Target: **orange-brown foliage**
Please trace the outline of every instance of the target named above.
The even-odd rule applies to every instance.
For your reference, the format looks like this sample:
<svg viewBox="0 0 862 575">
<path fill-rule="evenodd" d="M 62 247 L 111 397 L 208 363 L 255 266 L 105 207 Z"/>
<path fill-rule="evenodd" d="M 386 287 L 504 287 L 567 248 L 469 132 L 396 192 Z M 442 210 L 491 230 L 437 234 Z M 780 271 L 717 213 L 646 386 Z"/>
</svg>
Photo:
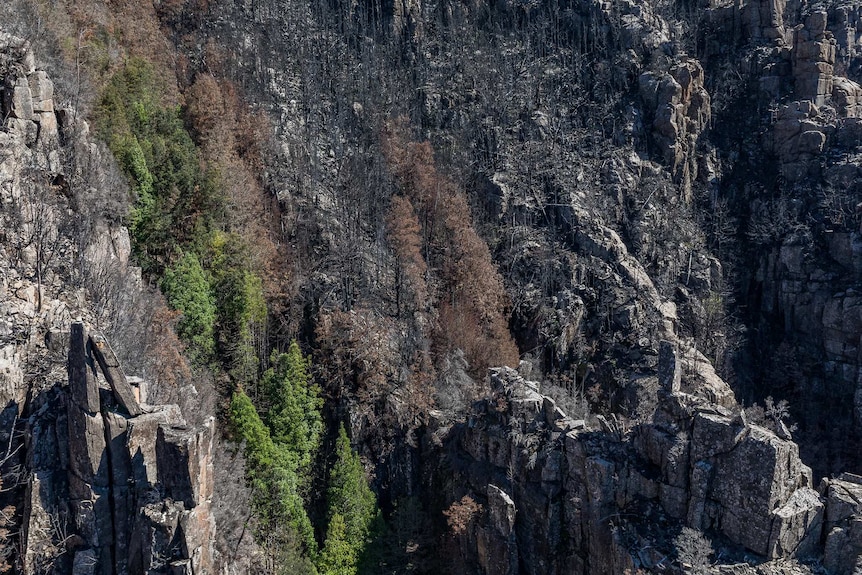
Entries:
<svg viewBox="0 0 862 575">
<path fill-rule="evenodd" d="M 230 81 L 216 78 L 210 74 L 202 73 L 196 76 L 195 81 L 186 91 L 186 111 L 188 119 L 201 147 L 204 161 L 218 170 L 228 204 L 226 213 L 228 228 L 245 239 L 251 251 L 253 269 L 264 280 L 264 289 L 272 311 L 278 312 L 285 299 L 284 295 L 293 291 L 289 274 L 285 274 L 287 257 L 278 241 L 280 230 L 277 202 L 264 188 L 256 175 L 262 163 L 261 143 L 268 141 L 270 135 L 268 125 L 263 117 L 249 111 L 237 89 Z"/>
<path fill-rule="evenodd" d="M 422 253 L 421 227 L 411 202 L 407 197 L 395 196 L 392 201 L 387 219 L 388 239 L 395 253 L 400 270 L 399 277 L 399 284 L 406 284 L 407 290 L 413 293 L 413 309 L 425 309 L 428 304 L 429 293 L 425 277 L 427 270 L 427 265 Z M 399 292 L 399 309 L 401 296 Z M 401 286 L 397 286 L 401 293 Z"/>
<path fill-rule="evenodd" d="M 154 304 L 155 308 L 147 331 L 146 346 L 147 355 L 153 359 L 152 364 L 154 371 L 151 375 L 154 385 L 161 386 L 176 387 L 184 382 L 190 381 L 191 375 L 188 365 L 182 355 L 184 346 L 177 336 L 174 328 L 180 312 L 170 310 L 160 297 Z"/>
<path fill-rule="evenodd" d="M 447 523 L 452 534 L 459 535 L 465 532 L 469 526 L 483 510 L 483 506 L 475 502 L 473 498 L 466 494 L 460 501 L 452 503 L 448 509 L 443 512 L 447 519 Z"/>
<path fill-rule="evenodd" d="M 424 225 L 430 266 L 440 274 L 441 291 L 436 295 L 440 303 L 440 318 L 435 340 L 442 355 L 453 348 L 462 348 L 475 376 L 484 377 L 485 370 L 492 365 L 518 365 L 518 351 L 509 332 L 507 322 L 509 303 L 502 279 L 493 263 L 487 245 L 473 227 L 469 206 L 463 191 L 448 177 L 437 169 L 430 144 L 413 142 L 408 139 L 403 121 L 391 123 L 383 137 L 383 150 L 396 181 L 419 213 L 418 221 Z M 393 209 L 405 210 L 403 206 L 394 205 Z"/>
<path fill-rule="evenodd" d="M 411 426 L 423 417 L 432 406 L 431 393 L 434 371 L 426 354 L 420 351 L 405 355 L 399 345 L 401 338 L 395 322 L 366 307 L 347 312 L 337 311 L 321 314 L 316 329 L 317 350 L 322 360 L 317 362 L 321 377 L 328 392 L 334 396 L 350 391 L 360 401 L 357 410 L 371 425 L 382 424 Z M 409 373 L 404 378 L 399 367 L 404 359 L 408 360 Z M 402 403 L 396 407 L 393 402 Z"/>
<path fill-rule="evenodd" d="M 218 155 L 229 152 L 232 148 L 232 132 L 229 128 L 227 115 L 229 112 L 228 108 L 232 103 L 226 102 L 221 87 L 216 79 L 211 74 L 198 74 L 193 84 L 186 91 L 186 113 L 200 143 L 212 149 Z"/>
</svg>

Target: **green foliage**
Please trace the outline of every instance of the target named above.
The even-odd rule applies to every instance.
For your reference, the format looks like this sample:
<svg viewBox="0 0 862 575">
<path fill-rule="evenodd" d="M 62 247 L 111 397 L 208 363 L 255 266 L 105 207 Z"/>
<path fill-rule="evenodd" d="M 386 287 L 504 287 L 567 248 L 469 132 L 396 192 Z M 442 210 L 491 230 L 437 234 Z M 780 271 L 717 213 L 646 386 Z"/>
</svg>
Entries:
<svg viewBox="0 0 862 575">
<path fill-rule="evenodd" d="M 343 536 L 338 535 L 338 541 L 333 541 L 333 547 L 342 548 L 341 540 L 353 551 L 351 556 L 341 552 L 337 556 L 341 559 L 354 557 L 353 571 L 333 571 L 337 573 L 355 573 L 359 568 L 359 560 L 364 553 L 373 533 L 373 527 L 379 522 L 380 516 L 375 497 L 369 486 L 358 454 L 353 451 L 343 425 L 341 425 L 335 448 L 336 460 L 330 472 L 329 483 L 327 494 L 330 522 L 329 531 L 338 534 L 341 528 L 337 525 L 334 529 L 332 523 L 344 521 Z M 326 572 L 324 564 L 319 563 L 320 571 Z M 342 566 L 343 570 L 350 568 Z"/>
<path fill-rule="evenodd" d="M 294 533 L 310 555 L 314 556 L 316 549 L 313 528 L 305 510 L 302 495 L 303 481 L 297 472 L 298 456 L 287 447 L 274 442 L 269 430 L 260 417 L 250 398 L 240 389 L 233 394 L 230 411 L 231 426 L 237 440 L 244 443 L 245 449 L 247 479 L 253 491 L 253 501 L 262 523 L 262 530 L 267 531 L 267 536 L 279 540 L 292 538 Z M 286 528 L 287 532 L 278 534 L 277 530 Z"/>
<path fill-rule="evenodd" d="M 102 93 L 96 114 L 99 133 L 107 142 L 129 180 L 137 199 L 128 217 L 135 253 L 143 269 L 149 273 L 160 273 L 167 264 L 173 251 L 191 238 L 199 220 L 215 217 L 223 201 L 219 191 L 219 180 L 215 171 L 203 169 L 197 149 L 183 122 L 180 108 L 161 105 L 158 96 L 164 91 L 149 65 L 143 60 L 132 58 L 110 81 Z"/>
<path fill-rule="evenodd" d="M 262 473 L 266 488 L 260 491 L 257 501 L 261 516 L 268 528 L 282 528 L 287 525 L 298 537 L 310 555 L 315 556 L 317 549 L 313 527 L 306 512 L 302 495 L 303 479 L 297 472 L 295 455 L 282 446 L 276 446 L 274 464 Z"/>
<path fill-rule="evenodd" d="M 233 430 L 238 440 L 245 442 L 245 454 L 247 462 L 247 468 L 253 473 L 263 470 L 273 465 L 275 460 L 275 446 L 271 438 L 269 430 L 260 418 L 250 398 L 241 390 L 237 390 L 233 395 L 230 410 L 230 419 Z"/>
<path fill-rule="evenodd" d="M 274 351 L 270 359 L 273 366 L 265 372 L 262 381 L 262 387 L 269 405 L 266 421 L 276 442 L 286 445 L 297 454 L 299 466 L 304 468 L 310 465 L 312 457 L 318 446 L 323 424 L 320 412 L 323 402 L 319 395 L 319 388 L 312 383 L 310 374 L 311 362 L 310 357 L 304 358 L 296 341 L 292 341 L 287 353 L 278 354 Z"/>
<path fill-rule="evenodd" d="M 188 353 L 193 361 L 200 365 L 206 364 L 214 358 L 215 349 L 214 328 L 216 317 L 215 299 L 212 293 L 209 276 L 202 266 L 195 252 L 186 252 L 173 266 L 166 269 L 161 285 L 170 305 L 183 314 L 177 326 L 178 334 L 189 345 Z"/>
<path fill-rule="evenodd" d="M 356 548 L 347 538 L 345 519 L 337 512 L 330 521 L 326 539 L 319 563 L 319 574 L 324 575 L 357 575 L 357 565 L 358 561 Z"/>
<path fill-rule="evenodd" d="M 257 350 L 262 341 L 267 311 L 261 278 L 249 269 L 249 259 L 248 251 L 240 238 L 234 234 L 217 231 L 212 233 L 207 245 L 209 269 L 212 270 L 213 284 L 218 312 L 219 344 L 229 371 L 235 380 L 242 383 L 249 383 L 256 380 L 260 361 Z"/>
<path fill-rule="evenodd" d="M 309 557 L 315 557 L 317 548 L 313 527 L 305 510 L 303 495 L 308 486 L 308 469 L 317 449 L 323 426 L 321 414 L 322 403 L 317 386 L 313 385 L 309 374 L 311 367 L 310 359 L 303 356 L 296 342 L 292 342 L 287 353 L 271 355 L 273 366 L 262 376 L 262 390 L 269 407 L 265 418 L 260 417 L 250 398 L 241 389 L 234 393 L 230 414 L 232 426 L 238 440 L 245 443 L 248 480 L 253 489 L 256 508 L 270 542 L 295 559 L 297 555 L 289 553 L 294 540 L 300 540 Z"/>
</svg>

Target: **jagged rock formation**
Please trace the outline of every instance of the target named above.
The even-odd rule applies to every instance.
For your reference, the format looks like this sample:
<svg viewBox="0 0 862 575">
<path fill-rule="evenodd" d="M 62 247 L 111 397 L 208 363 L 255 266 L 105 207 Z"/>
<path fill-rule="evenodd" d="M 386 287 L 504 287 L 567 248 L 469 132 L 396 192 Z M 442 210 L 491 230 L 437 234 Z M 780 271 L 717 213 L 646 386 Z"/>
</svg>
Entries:
<svg viewBox="0 0 862 575">
<path fill-rule="evenodd" d="M 831 32 L 826 30 L 827 14 L 821 11 L 815 11 L 808 16 L 803 25 L 797 26 L 793 31 L 792 70 L 795 83 L 795 94 L 798 98 L 811 101 L 817 106 L 823 106 L 832 95 L 833 74 L 835 59 L 835 43 Z"/>
<path fill-rule="evenodd" d="M 859 82 L 862 11 L 852 4 L 769 1 L 711 2 L 708 8 L 628 1 L 572 3 L 452 3 L 408 0 L 377 4 L 210 3 L 207 12 L 182 23 L 184 58 L 238 79 L 275 119 L 278 144 L 267 166 L 272 190 L 283 203 L 285 239 L 297 252 L 297 305 L 304 329 L 313 330 L 314 315 L 330 309 L 369 310 L 392 322 L 392 340 L 410 331 L 384 307 L 391 301 L 392 255 L 380 223 L 393 191 L 374 136 L 388 117 L 404 113 L 462 178 L 513 302 L 512 326 L 524 356 L 524 372 L 568 377 L 568 393 L 591 391 L 605 416 L 570 420 L 538 387 L 503 369 L 493 376 L 494 392 L 462 426 L 457 411 L 433 414 L 434 443 L 419 454 L 413 440 L 357 422 L 353 437 L 376 467 L 379 490 L 391 498 L 425 488 L 416 476 L 453 474 L 461 483 L 439 490 L 450 502 L 469 492 L 487 511 L 457 540 L 466 571 L 505 573 L 623 573 L 627 569 L 663 570 L 675 548 L 671 536 L 684 524 L 769 560 L 819 555 L 830 571 L 850 574 L 859 568 L 860 517 L 858 480 L 851 474 L 823 481 L 818 491 L 783 422 L 773 432 L 747 422 L 728 383 L 718 376 L 733 306 L 743 309 L 753 352 L 766 368 L 727 380 L 749 394 L 770 375 L 801 398 L 819 397 L 819 409 L 799 408 L 804 423 L 832 426 L 842 442 L 852 420 L 862 432 L 859 272 L 862 250 L 858 226 L 862 92 Z M 207 564 L 210 430 L 182 431 L 176 408 L 138 409 L 111 360 L 97 361 L 108 385 L 94 385 L 79 373 L 88 352 L 78 346 L 71 392 L 47 385 L 27 390 L 25 357 L 64 348 L 66 326 L 83 305 L 79 279 L 41 276 L 47 256 L 37 242 L 18 239 L 0 282 L 4 310 L 17 318 L 0 325 L 0 385 L 8 422 L 29 402 L 30 430 L 27 561 L 33 566 L 55 551 L 45 541 L 66 541 L 68 569 L 139 569 L 170 558 L 181 572 Z M 79 196 L 65 146 L 87 132 L 84 124 L 52 102 L 52 85 L 19 40 L 2 37 L 3 115 L 9 117 L 0 136 L 0 195 L 15 217 L 3 215 L 3 229 L 36 230 L 32 198 L 21 194 L 27 165 L 60 196 Z M 103 225 L 84 248 L 60 242 L 65 268 L 106 270 L 108 260 L 128 264 L 128 237 L 121 227 Z M 75 538 L 55 537 L 52 502 L 69 500 Z M 716 566 L 719 573 L 776 573 L 782 568 L 775 562 L 756 567 L 736 563 Z M 192 47 L 198 23 L 198 48 L 216 37 L 232 48 L 220 58 Z M 98 284 L 141 289 L 134 270 L 118 282 L 101 275 Z M 50 210 L 47 245 L 52 245 L 62 211 Z M 842 463 L 807 459 L 823 475 Z M 98 146 L 84 142 L 92 164 L 101 162 Z M 62 381 L 55 367 L 40 382 Z M 797 563 L 784 572 L 805 572 Z"/>
<path fill-rule="evenodd" d="M 819 492 L 812 488 L 811 470 L 800 461 L 796 445 L 764 428 L 750 424 L 739 413 L 677 391 L 666 390 L 652 421 L 627 430 L 618 422 L 601 419 L 594 425 L 567 417 L 552 400 L 539 394 L 537 383 L 528 382 L 511 369 L 499 369 L 490 374 L 495 396 L 479 405 L 466 425 L 451 432 L 451 466 L 464 488 L 452 494 L 455 501 L 465 490 L 488 508 L 459 539 L 464 556 L 489 573 L 618 573 L 639 568 L 653 569 L 673 552 L 666 531 L 674 520 L 695 528 L 723 533 L 727 539 L 767 558 L 810 557 L 822 552 L 823 536 L 826 532 L 826 559 L 834 573 L 850 574 L 861 557 L 856 543 L 848 545 L 859 517 L 856 480 L 825 480 Z"/>
<path fill-rule="evenodd" d="M 858 144 L 860 140 L 858 42 L 860 31 L 857 6 L 840 2 L 817 5 L 765 1 L 749 3 L 746 7 L 727 5 L 710 8 L 707 18 L 715 32 L 706 37 L 733 37 L 747 73 L 749 91 L 744 101 L 770 113 L 748 123 L 751 129 L 762 129 L 757 152 L 745 166 L 769 166 L 755 187 L 763 192 L 743 200 L 734 200 L 750 250 L 769 248 L 752 258 L 751 265 L 756 272 L 744 275 L 742 296 L 754 304 L 756 329 L 772 331 L 773 343 L 762 343 L 774 351 L 782 346 L 797 350 L 799 361 L 786 363 L 780 368 L 794 380 L 792 396 L 803 403 L 814 402 L 818 407 L 799 410 L 798 417 L 813 427 L 830 427 L 823 421 L 815 423 L 816 413 L 822 413 L 826 395 L 842 398 L 838 403 L 852 408 L 841 411 L 845 429 L 854 428 L 858 436 L 862 392 L 859 387 L 858 331 L 855 296 L 858 275 L 856 206 L 858 202 Z M 731 189 L 740 182 L 719 167 L 713 182 L 725 181 Z M 727 49 L 707 42 L 707 55 L 720 61 Z M 771 189 L 781 197 L 778 201 L 767 199 Z M 725 168 L 735 160 L 724 155 Z M 823 369 L 802 367 L 818 363 Z"/>
<path fill-rule="evenodd" d="M 212 453 L 214 433 L 214 419 L 197 429 L 187 427 L 177 406 L 149 406 L 139 403 L 113 352 L 100 334 L 87 335 L 81 322 L 71 325 L 69 361 L 69 392 L 60 391 L 52 398 L 57 421 L 68 420 L 68 430 L 44 424 L 37 416 L 30 419 L 34 437 L 55 437 L 51 447 L 31 445 L 27 460 L 38 475 L 28 488 L 31 494 L 25 514 L 24 548 L 30 551 L 24 571 L 36 573 L 46 518 L 67 504 L 58 494 L 67 493 L 75 533 L 81 538 L 81 545 L 68 548 L 76 563 L 87 564 L 87 569 L 76 569 L 73 573 L 149 573 L 169 566 L 172 573 L 212 573 L 214 524 L 209 508 L 213 489 Z M 62 475 L 64 461 L 68 462 L 67 476 Z M 109 390 L 98 384 L 107 379 Z"/>
<path fill-rule="evenodd" d="M 858 573 L 862 567 L 862 476 L 845 473 L 836 478 L 823 482 L 820 489 L 822 495 L 826 497 L 826 507 L 824 531 L 825 541 L 824 565 L 831 573 Z"/>
<path fill-rule="evenodd" d="M 653 136 L 660 147 L 663 159 L 690 200 L 692 181 L 697 178 L 698 161 L 696 152 L 698 137 L 710 121 L 710 98 L 704 87 L 704 77 L 703 68 L 697 60 L 685 57 L 663 74 L 645 72 L 639 79 L 640 93 L 648 109 L 653 115 Z"/>
</svg>

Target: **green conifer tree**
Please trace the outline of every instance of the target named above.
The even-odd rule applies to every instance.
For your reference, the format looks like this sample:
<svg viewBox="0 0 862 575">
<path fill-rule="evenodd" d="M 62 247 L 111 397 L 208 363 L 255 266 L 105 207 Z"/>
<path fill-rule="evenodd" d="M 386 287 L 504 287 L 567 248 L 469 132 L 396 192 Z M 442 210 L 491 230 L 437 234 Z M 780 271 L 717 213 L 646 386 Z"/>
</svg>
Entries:
<svg viewBox="0 0 862 575">
<path fill-rule="evenodd" d="M 319 394 L 319 388 L 312 383 L 310 374 L 311 358 L 303 356 L 297 343 L 292 341 L 287 353 L 278 354 L 274 351 L 270 359 L 273 366 L 265 372 L 262 381 L 262 387 L 269 405 L 266 421 L 275 442 L 286 446 L 296 454 L 298 465 L 302 468 L 308 467 L 317 448 L 323 427 L 321 412 L 323 401 Z"/>
<path fill-rule="evenodd" d="M 370 489 L 358 454 L 352 449 L 344 427 L 341 424 L 335 448 L 336 460 L 330 472 L 329 483 L 327 494 L 331 531 L 333 522 L 337 516 L 344 522 L 344 539 L 353 551 L 355 563 L 354 568 L 358 570 L 361 558 L 372 534 L 372 528 L 379 516 L 375 495 Z"/>
<path fill-rule="evenodd" d="M 345 521 L 342 515 L 335 513 L 330 521 L 326 539 L 320 559 L 318 572 L 322 575 L 356 575 L 358 558 L 356 549 L 347 538 Z"/>
<path fill-rule="evenodd" d="M 246 469 L 247 479 L 253 490 L 253 500 L 264 529 L 269 531 L 267 538 L 274 540 L 293 538 L 291 533 L 277 534 L 278 530 L 288 529 L 296 534 L 310 556 L 314 556 L 317 550 L 312 526 L 305 510 L 301 491 L 302 481 L 297 472 L 298 456 L 285 446 L 273 442 L 270 432 L 260 417 L 249 397 L 240 389 L 233 394 L 230 412 L 232 426 L 237 440 L 245 444 Z"/>
<path fill-rule="evenodd" d="M 213 359 L 215 351 L 214 326 L 216 318 L 215 299 L 211 289 L 208 274 L 204 271 L 196 254 L 190 251 L 185 253 L 174 265 L 166 270 L 162 282 L 162 288 L 171 306 L 183 314 L 177 326 L 178 335 L 189 345 L 188 353 L 192 361 L 200 365 L 206 364 Z"/>
</svg>

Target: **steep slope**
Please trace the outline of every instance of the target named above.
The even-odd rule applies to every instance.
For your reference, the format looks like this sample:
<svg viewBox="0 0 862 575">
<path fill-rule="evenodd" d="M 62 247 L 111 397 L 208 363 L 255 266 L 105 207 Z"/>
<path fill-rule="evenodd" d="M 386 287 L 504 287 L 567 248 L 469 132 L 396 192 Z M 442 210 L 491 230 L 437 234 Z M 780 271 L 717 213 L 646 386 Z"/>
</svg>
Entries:
<svg viewBox="0 0 862 575">
<path fill-rule="evenodd" d="M 201 573 L 214 572 L 213 468 L 214 408 L 204 399 L 209 383 L 198 380 L 194 386 L 163 302 L 142 283 L 140 270 L 131 264 L 128 232 L 120 223 L 127 206 L 127 188 L 107 151 L 90 136 L 87 123 L 54 94 L 53 82 L 46 72 L 35 68 L 34 56 L 26 41 L 0 30 L 0 71 L 4 78 L 3 101 L 4 125 L 0 132 L 3 240 L 0 261 L 3 314 L 2 335 L 2 472 L 5 524 L 3 566 L 24 573 L 64 572 L 87 573 L 140 572 L 169 565 Z M 87 332 L 83 323 L 109 333 L 123 360 L 122 365 L 103 335 Z M 168 401 L 180 401 L 192 426 L 188 426 L 178 405 L 159 405 Z M 124 368 L 146 379 L 125 377 Z"/>
<path fill-rule="evenodd" d="M 340 421 L 363 456 L 391 529 L 425 533 L 402 542 L 400 531 L 375 567 L 388 572 L 587 573 L 702 569 L 713 544 L 718 572 L 805 572 L 792 558 L 819 558 L 832 573 L 852 573 L 859 563 L 858 477 L 849 473 L 817 484 L 822 476 L 862 470 L 858 449 L 862 425 L 859 374 L 858 228 L 860 115 L 859 8 L 853 4 L 761 1 L 737 3 L 591 2 L 486 3 L 420 2 L 367 3 L 221 2 L 87 3 L 87 11 L 64 6 L 78 26 L 90 26 L 163 70 L 178 69 L 161 99 L 185 104 L 169 117 L 194 136 L 202 166 L 222 168 L 228 200 L 216 219 L 195 202 L 201 187 L 167 197 L 171 206 L 189 203 L 153 246 L 122 229 L 126 199 L 103 201 L 109 160 L 71 111 L 53 113 L 49 80 L 9 39 L 3 73 L 8 217 L 20 222 L 21 235 L 8 235 L 7 292 L 26 302 L 13 331 L 31 343 L 6 343 L 9 401 L 27 403 L 26 389 L 47 387 L 58 367 L 24 378 L 25 357 L 44 357 L 39 333 L 62 333 L 74 316 L 109 333 L 125 364 L 148 377 L 164 362 L 143 360 L 130 351 L 172 332 L 141 333 L 154 305 L 128 255 L 134 251 L 152 281 L 193 248 L 214 275 L 223 231 L 255 248 L 237 252 L 242 274 L 256 274 L 269 314 L 232 331 L 207 332 L 203 347 L 221 366 L 219 400 L 246 385 L 266 417 L 257 386 L 268 356 L 296 336 L 314 356 L 315 372 L 326 399 L 329 448 Z M 136 69 L 99 45 L 113 79 Z M 323 496 L 311 494 L 306 504 L 323 542 Z M 155 379 L 183 373 L 183 362 L 169 344 L 170 364 Z M 333 458 L 323 449 L 312 481 L 321 485 Z M 175 388 L 156 385 L 166 400 L 184 402 L 183 381 Z M 215 407 L 182 407 L 186 416 L 202 423 Z M 132 14 L 147 14 L 146 32 L 128 29 Z M 145 205 L 145 189 L 131 172 L 138 211 Z M 427 556 L 436 544 L 452 551 L 442 563 Z M 55 195 L 22 193 L 31 181 Z M 280 205 L 269 209 L 260 182 Z M 252 125 L 265 115 L 272 132 Z"/>
</svg>

